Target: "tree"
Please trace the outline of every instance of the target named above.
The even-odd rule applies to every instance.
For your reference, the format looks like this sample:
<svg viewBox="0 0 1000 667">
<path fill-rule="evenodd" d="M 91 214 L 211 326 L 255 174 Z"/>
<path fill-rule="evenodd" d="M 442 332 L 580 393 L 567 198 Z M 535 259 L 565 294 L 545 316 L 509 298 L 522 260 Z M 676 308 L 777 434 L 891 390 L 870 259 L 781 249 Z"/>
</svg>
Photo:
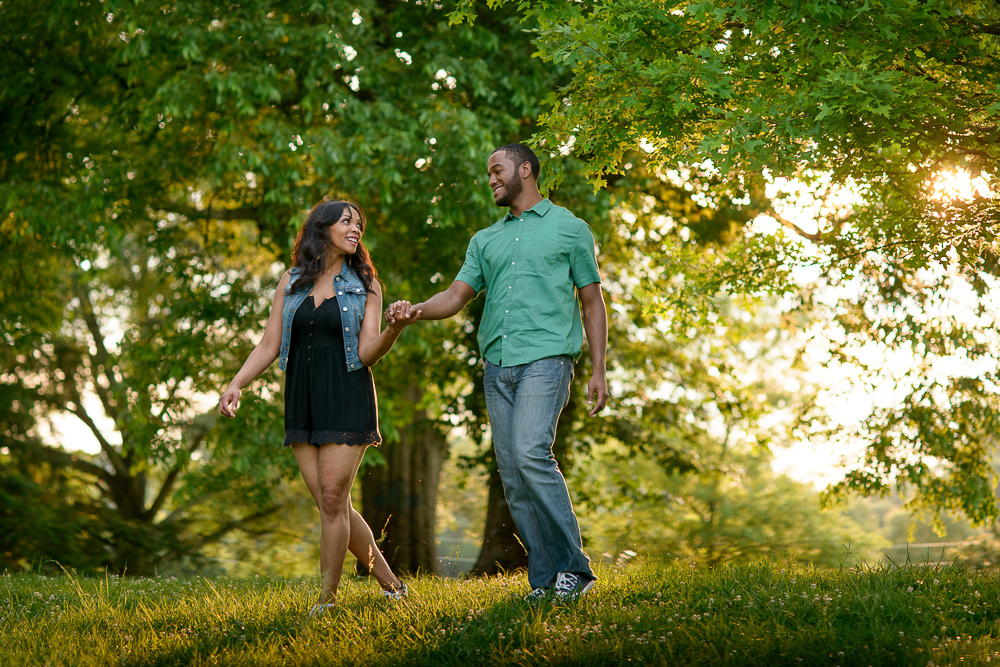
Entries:
<svg viewBox="0 0 1000 667">
<path fill-rule="evenodd" d="M 580 164 L 566 159 L 561 165 L 567 176 L 553 196 L 556 201 L 573 201 L 574 213 L 594 222 L 604 292 L 609 306 L 608 375 L 613 395 L 606 412 L 597 419 L 587 416 L 584 378 L 588 377 L 589 357 L 585 351 L 576 363 L 576 378 L 569 403 L 561 415 L 553 448 L 562 470 L 574 479 L 570 494 L 579 501 L 582 526 L 599 533 L 607 512 L 628 507 L 640 482 L 625 471 L 609 490 L 606 476 L 594 473 L 612 459 L 630 472 L 638 460 L 655 467 L 661 476 L 647 482 L 651 499 L 661 500 L 662 482 L 667 479 L 712 478 L 719 485 L 729 469 L 712 457 L 713 431 L 742 427 L 761 436 L 754 441 L 755 455 L 763 461 L 771 444 L 789 441 L 756 429 L 755 421 L 786 410 L 773 390 L 762 395 L 757 378 L 738 376 L 734 359 L 744 356 L 740 346 L 759 344 L 761 335 L 737 320 L 724 335 L 717 333 L 731 317 L 685 317 L 686 327 L 668 327 L 648 305 L 647 294 L 657 286 L 670 283 L 672 276 L 654 261 L 665 244 L 675 243 L 686 259 L 710 267 L 717 256 L 732 251 L 740 225 L 757 215 L 760 201 L 741 204 L 726 196 L 705 202 L 685 185 L 667 182 L 641 166 L 615 178 L 613 184 L 592 198 L 584 196 L 585 182 L 571 171 Z M 486 574 L 523 565 L 525 555 L 512 530 L 485 535 L 484 549 L 472 572 Z M 499 480 L 491 477 L 488 509 L 498 526 L 506 519 Z M 777 338 L 787 347 L 804 316 L 788 317 Z M 749 313 L 760 307 L 759 299 L 735 299 Z M 644 551 L 657 550 L 654 540 Z M 549 161 L 543 168 L 543 174 L 554 165 Z M 731 312 L 743 312 L 733 304 Z"/>
<path fill-rule="evenodd" d="M 782 319 L 779 304 L 733 299 L 717 304 L 719 319 L 689 338 L 648 329 L 644 346 L 649 356 L 670 371 L 657 387 L 658 398 L 645 397 L 638 406 L 654 409 L 658 401 L 676 415 L 660 437 L 686 443 L 691 461 L 687 469 L 664 465 L 653 446 L 637 447 L 625 438 L 612 436 L 592 447 L 592 455 L 574 468 L 574 486 L 582 490 L 581 519 L 592 542 L 606 557 L 635 552 L 648 556 L 693 558 L 714 565 L 724 562 L 747 562 L 781 553 L 803 561 L 835 566 L 853 558 L 877 541 L 841 512 L 821 512 L 818 491 L 771 470 L 771 448 L 794 441 L 803 421 L 798 415 L 815 410 L 815 389 L 810 386 L 799 348 L 803 337 L 798 326 L 773 326 Z"/>
<path fill-rule="evenodd" d="M 57 2 L 41 11 L 18 5 L 0 7 L 3 72 L 0 76 L 0 233 L 7 250 L 0 260 L 3 307 L 3 444 L 20 465 L 72 477 L 83 493 L 144 539 L 105 538 L 105 564 L 137 574 L 200 549 L 233 529 L 250 530 L 281 510 L 281 477 L 294 474 L 289 455 L 279 450 L 281 382 L 270 372 L 245 396 L 240 421 L 217 423 L 211 399 L 232 375 L 260 334 L 271 296 L 305 209 L 325 195 L 358 199 L 369 212 L 368 242 L 391 298 L 427 296 L 440 278 L 455 274 L 473 231 L 495 214 L 480 163 L 493 147 L 529 131 L 554 70 L 523 55 L 530 43 L 510 12 L 485 12 L 475 27 L 448 28 L 445 10 L 429 3 L 190 3 L 168 6 L 110 0 L 100 5 Z M 477 369 L 469 322 L 462 319 L 406 332 L 391 363 L 376 368 L 389 468 L 363 482 L 366 498 L 390 499 L 397 489 L 406 491 L 397 504 L 366 503 L 365 514 L 389 513 L 387 552 L 401 554 L 400 570 L 436 570 L 432 525 L 443 425 L 433 419 L 456 408 Z M 74 416 L 87 425 L 101 445 L 101 454 L 91 457 L 38 439 L 37 420 L 58 412 Z M 478 419 L 461 409 L 458 419 Z"/>
<path fill-rule="evenodd" d="M 1000 70 L 996 57 L 1000 8 L 986 2 L 845 2 L 793 3 L 722 0 L 674 4 L 639 0 L 611 3 L 569 3 L 540 0 L 518 4 L 526 18 L 538 24 L 537 57 L 572 68 L 572 79 L 552 97 L 535 145 L 568 148 L 583 160 L 596 188 L 642 163 L 666 180 L 685 180 L 709 199 L 725 196 L 772 200 L 759 211 L 777 221 L 784 233 L 764 234 L 747 221 L 730 251 L 707 262 L 683 243 L 669 243 L 655 257 L 685 280 L 659 281 L 647 290 L 648 305 L 679 326 L 713 311 L 712 300 L 718 294 L 792 294 L 804 310 L 832 325 L 820 335 L 834 362 L 853 364 L 870 385 L 897 384 L 901 395 L 890 405 L 878 406 L 854 436 L 867 443 L 863 459 L 831 493 L 885 494 L 894 489 L 913 488 L 912 508 L 963 512 L 978 523 L 998 517 L 990 459 L 999 412 L 995 390 L 995 311 L 987 298 L 998 272 L 994 229 L 1000 220 L 995 188 L 1000 155 L 997 119 L 1000 109 Z M 818 200 L 814 230 L 781 214 L 782 200 L 794 197 L 798 187 Z M 891 351 L 915 355 L 915 362 L 886 380 L 885 356 Z M 944 188 L 949 178 L 981 179 L 961 198 Z M 814 280 L 789 279 L 794 266 L 816 267 Z M 869 342 L 887 351 L 873 361 L 862 352 Z M 476 3 L 468 0 L 452 17 L 459 22 Z M 969 294 L 970 307 L 955 306 L 960 294 Z M 845 437 L 841 429 L 825 435 Z"/>
</svg>

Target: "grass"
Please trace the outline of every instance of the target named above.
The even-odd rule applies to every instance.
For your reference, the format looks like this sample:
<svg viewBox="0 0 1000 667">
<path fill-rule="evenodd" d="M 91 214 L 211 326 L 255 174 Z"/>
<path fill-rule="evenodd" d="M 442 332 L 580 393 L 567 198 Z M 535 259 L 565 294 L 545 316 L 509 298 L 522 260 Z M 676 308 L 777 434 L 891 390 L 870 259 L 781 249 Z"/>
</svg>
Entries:
<svg viewBox="0 0 1000 667">
<path fill-rule="evenodd" d="M 291 667 L 318 665 L 675 665 L 970 665 L 1000 662 L 1000 575 L 956 567 L 893 566 L 837 571 L 764 563 L 707 570 L 680 563 L 665 565 L 643 562 L 598 571 L 600 581 L 592 593 L 574 605 L 529 607 L 518 600 L 528 587 L 523 575 L 463 581 L 427 577 L 410 579 L 410 600 L 396 605 L 378 596 L 373 581 L 346 581 L 339 610 L 315 620 L 306 616 L 317 592 L 317 581 L 268 578 L 205 580 L 52 577 L 20 574 L 0 576 L 0 665 L 86 666 L 91 665 L 287 665 Z"/>
</svg>

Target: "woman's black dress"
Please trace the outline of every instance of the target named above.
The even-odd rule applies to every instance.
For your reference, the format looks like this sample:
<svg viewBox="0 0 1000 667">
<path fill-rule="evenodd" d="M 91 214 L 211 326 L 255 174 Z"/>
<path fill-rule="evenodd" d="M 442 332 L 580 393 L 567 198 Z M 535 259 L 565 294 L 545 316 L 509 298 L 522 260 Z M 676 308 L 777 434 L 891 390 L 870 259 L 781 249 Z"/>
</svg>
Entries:
<svg viewBox="0 0 1000 667">
<path fill-rule="evenodd" d="M 317 446 L 329 443 L 353 445 L 377 445 L 382 441 L 378 428 L 377 402 L 372 374 L 368 366 L 348 373 L 340 310 L 336 297 L 329 297 L 316 309 L 313 297 L 309 296 L 300 305 L 293 318 L 286 374 L 285 401 L 285 446 L 300 443 L 309 443 Z"/>
</svg>

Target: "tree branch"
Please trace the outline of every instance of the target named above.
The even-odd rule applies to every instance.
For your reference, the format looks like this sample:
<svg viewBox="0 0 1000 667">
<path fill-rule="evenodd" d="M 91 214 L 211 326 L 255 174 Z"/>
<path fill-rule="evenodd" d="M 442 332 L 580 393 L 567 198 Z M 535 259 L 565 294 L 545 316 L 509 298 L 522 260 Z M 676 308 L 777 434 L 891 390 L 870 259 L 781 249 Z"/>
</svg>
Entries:
<svg viewBox="0 0 1000 667">
<path fill-rule="evenodd" d="M 797 234 L 805 238 L 814 242 L 819 243 L 823 241 L 823 234 L 818 232 L 816 234 L 807 232 L 793 222 L 780 215 L 771 207 L 766 213 L 775 219 L 783 226 L 793 231 Z"/>
<path fill-rule="evenodd" d="M 995 35 L 1000 35 L 1000 23 L 997 23 L 989 25 L 974 24 L 974 28 L 975 28 L 973 32 L 977 33 Z"/>
<path fill-rule="evenodd" d="M 102 450 L 108 457 L 115 469 L 116 474 L 124 478 L 128 478 L 128 469 L 119 453 L 104 436 L 96 424 L 83 407 L 79 393 L 74 385 L 70 384 L 71 388 L 71 395 L 65 398 L 72 402 L 75 407 L 70 407 L 65 399 L 58 395 L 42 393 L 36 389 L 29 389 L 36 399 L 56 409 L 68 412 L 76 416 L 87 425 L 98 441 Z M 72 378 L 72 373 L 62 369 L 67 378 Z"/>
<path fill-rule="evenodd" d="M 54 466 L 71 468 L 83 473 L 94 476 L 107 484 L 111 484 L 113 480 L 112 476 L 107 470 L 96 464 L 81 458 L 77 455 L 33 441 L 22 440 L 8 437 L 4 439 L 5 445 L 13 449 L 19 449 L 30 452 Z"/>
<path fill-rule="evenodd" d="M 114 447 L 105 437 L 94 421 L 83 407 L 78 394 L 74 401 L 74 409 L 64 405 L 63 408 L 73 414 L 85 424 L 86 424 L 100 444 L 102 451 L 107 455 L 113 466 L 117 475 L 124 479 L 129 476 L 129 468 L 120 454 Z"/>
<path fill-rule="evenodd" d="M 262 510 L 243 518 L 228 522 L 215 531 L 209 534 L 201 536 L 195 543 L 196 548 L 199 549 L 207 545 L 217 541 L 230 532 L 240 528 L 245 525 L 273 514 L 287 506 L 290 503 L 282 503 L 263 510 Z"/>
<path fill-rule="evenodd" d="M 193 453 L 200 446 L 216 423 L 218 416 L 218 412 L 214 410 L 195 417 L 185 430 L 189 433 L 190 444 L 187 449 L 188 454 Z M 154 518 L 169 496 L 178 477 L 185 467 L 184 463 L 178 462 L 169 472 L 160 488 L 154 501 L 148 511 L 150 517 Z"/>
<path fill-rule="evenodd" d="M 89 332 L 95 344 L 96 354 L 89 356 L 95 372 L 95 380 L 97 368 L 103 368 L 103 373 L 109 384 L 109 388 L 112 392 L 119 384 L 110 363 L 110 356 L 104 343 L 104 338 L 99 326 L 88 289 L 79 282 L 78 277 L 73 277 L 74 287 L 80 300 L 83 317 Z M 108 416 L 117 421 L 119 413 L 114 401 L 109 393 L 96 380 L 94 384 L 95 390 Z"/>
<path fill-rule="evenodd" d="M 181 506 L 173 510 L 159 525 L 166 525 L 178 520 L 180 516 L 195 506 L 209 500 L 218 494 L 218 492 L 211 492 L 193 499 Z"/>
</svg>

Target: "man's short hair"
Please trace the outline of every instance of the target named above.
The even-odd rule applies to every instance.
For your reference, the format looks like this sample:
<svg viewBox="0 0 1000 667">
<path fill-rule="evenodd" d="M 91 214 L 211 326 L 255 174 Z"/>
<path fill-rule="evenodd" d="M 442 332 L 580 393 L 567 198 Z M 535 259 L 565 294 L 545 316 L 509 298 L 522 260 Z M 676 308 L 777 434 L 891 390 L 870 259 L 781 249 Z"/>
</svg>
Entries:
<svg viewBox="0 0 1000 667">
<path fill-rule="evenodd" d="M 537 181 L 540 170 L 540 164 L 537 155 L 528 147 L 519 143 L 511 143 L 496 148 L 493 153 L 503 151 L 506 157 L 514 163 L 515 169 L 519 169 L 521 164 L 528 162 L 531 168 L 532 177 Z"/>
</svg>

